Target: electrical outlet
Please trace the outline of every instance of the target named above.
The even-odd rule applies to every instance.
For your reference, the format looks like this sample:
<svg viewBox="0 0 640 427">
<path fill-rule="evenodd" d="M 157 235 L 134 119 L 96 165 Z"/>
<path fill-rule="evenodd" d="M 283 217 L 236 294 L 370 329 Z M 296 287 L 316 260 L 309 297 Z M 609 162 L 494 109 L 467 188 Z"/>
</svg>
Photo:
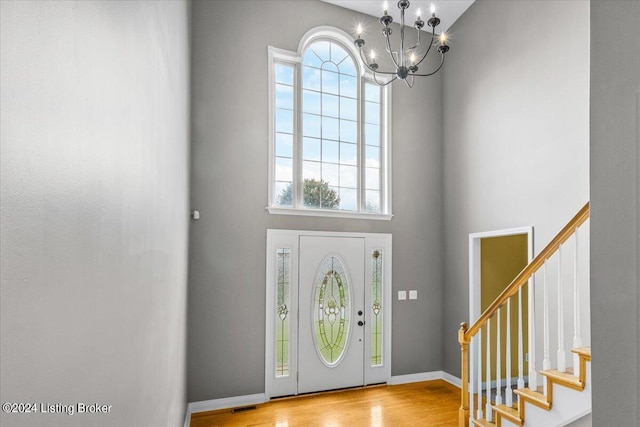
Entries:
<svg viewBox="0 0 640 427">
<path fill-rule="evenodd" d="M 412 300 L 417 300 L 417 290 L 410 290 L 409 293 L 409 299 Z"/>
<path fill-rule="evenodd" d="M 406 300 L 406 291 L 402 290 L 404 291 L 398 291 L 398 300 Z"/>
</svg>

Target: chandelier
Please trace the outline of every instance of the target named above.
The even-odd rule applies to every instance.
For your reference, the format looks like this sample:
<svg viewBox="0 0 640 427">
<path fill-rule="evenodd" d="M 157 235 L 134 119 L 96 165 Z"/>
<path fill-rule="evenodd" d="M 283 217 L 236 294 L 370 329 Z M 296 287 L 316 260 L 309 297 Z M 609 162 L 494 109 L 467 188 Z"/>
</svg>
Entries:
<svg viewBox="0 0 640 427">
<path fill-rule="evenodd" d="M 419 67 L 430 52 L 436 38 L 435 29 L 440 23 L 440 19 L 435 14 L 435 6 L 431 4 L 431 16 L 426 23 L 431 29 L 431 35 L 429 43 L 424 53 L 420 53 L 423 49 L 421 45 L 421 31 L 425 24 L 421 17 L 421 12 L 418 8 L 414 27 L 417 31 L 417 41 L 413 46 L 407 47 L 405 41 L 405 10 L 409 8 L 410 4 L 409 0 L 400 0 L 397 4 L 401 14 L 400 31 L 400 48 L 397 52 L 392 49 L 391 38 L 392 30 L 391 25 L 393 18 L 388 13 L 388 2 L 384 1 L 384 14 L 379 20 L 383 27 L 382 32 L 385 39 L 386 49 L 395 67 L 395 71 L 380 71 L 376 60 L 375 51 L 371 49 L 368 62 L 363 51 L 365 42 L 362 38 L 362 26 L 358 24 L 357 33 L 357 39 L 353 42 L 358 49 L 362 60 L 369 70 L 373 72 L 375 82 L 381 86 L 387 85 L 399 78 L 405 82 L 408 87 L 413 87 L 415 77 L 425 77 L 430 76 L 438 72 L 444 64 L 445 54 L 449 49 L 447 42 L 447 35 L 443 32 L 439 37 L 440 43 L 436 50 L 441 54 L 441 60 L 439 65 L 435 70 L 425 73 L 419 73 Z M 390 81 L 380 82 L 376 76 L 380 75 L 394 76 Z"/>
</svg>

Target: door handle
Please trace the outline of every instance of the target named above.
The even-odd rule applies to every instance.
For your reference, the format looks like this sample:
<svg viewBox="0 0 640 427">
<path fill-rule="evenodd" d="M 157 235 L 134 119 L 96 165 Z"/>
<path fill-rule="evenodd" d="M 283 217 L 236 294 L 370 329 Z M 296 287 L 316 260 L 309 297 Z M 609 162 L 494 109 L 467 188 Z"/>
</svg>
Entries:
<svg viewBox="0 0 640 427">
<path fill-rule="evenodd" d="M 359 321 L 358 322 L 358 326 L 363 326 L 364 324 L 365 323 L 361 320 Z"/>
</svg>

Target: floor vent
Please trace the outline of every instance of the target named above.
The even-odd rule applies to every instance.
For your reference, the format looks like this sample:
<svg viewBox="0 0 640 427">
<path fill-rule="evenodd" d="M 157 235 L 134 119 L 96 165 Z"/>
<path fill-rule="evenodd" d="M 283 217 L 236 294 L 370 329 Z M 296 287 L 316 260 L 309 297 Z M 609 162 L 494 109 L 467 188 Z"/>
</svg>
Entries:
<svg viewBox="0 0 640 427">
<path fill-rule="evenodd" d="M 238 413 L 240 413 L 248 411 L 257 409 L 257 408 L 254 404 L 253 406 L 249 406 L 236 408 L 232 409 L 232 411 L 231 411 L 233 414 Z"/>
</svg>

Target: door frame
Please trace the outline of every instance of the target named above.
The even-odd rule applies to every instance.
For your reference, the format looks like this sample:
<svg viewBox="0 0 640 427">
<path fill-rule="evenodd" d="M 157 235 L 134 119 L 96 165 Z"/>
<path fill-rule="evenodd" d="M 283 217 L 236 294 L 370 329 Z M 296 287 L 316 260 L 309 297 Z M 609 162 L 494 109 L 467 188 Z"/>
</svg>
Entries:
<svg viewBox="0 0 640 427">
<path fill-rule="evenodd" d="M 299 246 L 300 236 L 342 237 L 364 238 L 365 284 L 365 307 L 371 307 L 370 295 L 367 291 L 371 276 L 368 254 L 374 250 L 379 249 L 383 250 L 383 301 L 382 308 L 383 322 L 382 365 L 370 366 L 371 349 L 369 341 L 365 341 L 364 356 L 364 384 L 389 383 L 391 378 L 392 308 L 392 235 L 387 233 L 328 232 L 318 231 L 267 229 L 266 261 L 265 338 L 265 397 L 268 402 L 273 395 L 297 395 L 298 321 L 298 265 L 300 256 Z M 274 259 L 278 248 L 287 248 L 291 250 L 290 290 L 291 312 L 296 314 L 295 321 L 290 323 L 290 333 L 289 376 L 275 378 L 275 325 L 276 271 Z M 365 336 L 370 338 L 369 319 L 365 314 Z"/>
<path fill-rule="evenodd" d="M 522 227 L 474 233 L 469 233 L 469 325 L 472 325 L 479 317 L 482 314 L 480 310 L 481 306 L 480 282 L 481 276 L 480 272 L 481 258 L 481 241 L 483 238 L 502 237 L 526 234 L 528 250 L 527 259 L 528 264 L 533 259 L 534 247 L 534 230 L 533 226 Z M 531 278 L 528 284 L 532 285 Z"/>
<path fill-rule="evenodd" d="M 476 320 L 481 316 L 481 242 L 482 238 L 502 237 L 527 234 L 527 263 L 532 262 L 534 251 L 534 226 L 521 227 L 474 233 L 469 233 L 469 325 L 473 325 Z M 473 384 L 475 376 L 475 361 L 480 352 L 481 344 L 478 340 L 474 340 L 470 348 L 470 357 L 472 361 L 470 371 L 470 383 Z M 534 299 L 532 295 L 533 289 L 533 279 L 530 279 L 528 285 L 529 304 L 528 308 L 529 326 L 533 323 Z M 486 382 L 482 382 L 482 389 L 486 389 Z M 474 403 L 471 402 L 472 412 Z M 531 341 L 531 334 L 529 334 L 529 341 Z M 492 381 L 491 387 L 495 387 Z"/>
</svg>

